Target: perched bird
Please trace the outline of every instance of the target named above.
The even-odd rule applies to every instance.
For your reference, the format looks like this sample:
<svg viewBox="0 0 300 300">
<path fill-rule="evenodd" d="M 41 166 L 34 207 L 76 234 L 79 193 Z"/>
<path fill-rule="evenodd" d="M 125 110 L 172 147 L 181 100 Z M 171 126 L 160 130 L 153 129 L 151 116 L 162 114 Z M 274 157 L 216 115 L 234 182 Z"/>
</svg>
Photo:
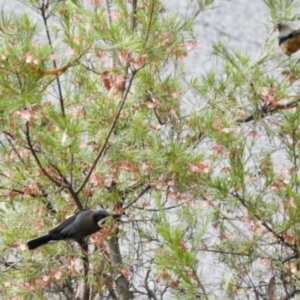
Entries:
<svg viewBox="0 0 300 300">
<path fill-rule="evenodd" d="M 279 33 L 278 39 L 279 41 L 279 45 L 281 49 L 285 54 L 289 56 L 294 53 L 298 51 L 300 48 L 300 29 L 296 30 L 292 28 L 288 25 L 284 23 L 278 23 L 277 26 Z"/>
<path fill-rule="evenodd" d="M 32 250 L 45 244 L 51 241 L 57 241 L 62 240 L 73 239 L 79 241 L 83 238 L 96 232 L 101 229 L 108 217 L 110 216 L 115 219 L 118 219 L 122 216 L 119 214 L 110 214 L 106 211 L 103 210 L 95 211 L 89 209 L 85 209 L 73 215 L 62 222 L 52 229 L 46 234 L 37 238 L 31 240 L 27 242 L 27 245 L 30 250 Z"/>
</svg>

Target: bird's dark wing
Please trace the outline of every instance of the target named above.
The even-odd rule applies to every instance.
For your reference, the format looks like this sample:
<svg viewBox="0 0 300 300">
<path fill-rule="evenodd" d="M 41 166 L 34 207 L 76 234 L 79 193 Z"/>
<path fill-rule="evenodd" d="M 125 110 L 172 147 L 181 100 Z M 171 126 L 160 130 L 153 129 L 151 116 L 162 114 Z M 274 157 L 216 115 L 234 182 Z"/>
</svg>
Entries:
<svg viewBox="0 0 300 300">
<path fill-rule="evenodd" d="M 72 223 L 69 224 L 61 230 L 61 236 L 65 237 L 66 238 L 71 238 L 76 240 L 87 236 L 99 230 L 99 228 L 94 220 L 94 211 L 90 210 L 83 210 L 76 214 L 75 218 Z"/>
<path fill-rule="evenodd" d="M 77 215 L 75 220 L 74 222 L 74 226 L 72 230 L 75 235 L 76 233 L 77 238 L 81 238 L 89 235 L 99 230 L 99 227 L 98 227 L 94 217 L 95 212 L 91 210 L 85 210 L 87 211 L 82 211 Z"/>
<path fill-rule="evenodd" d="M 278 38 L 279 42 L 279 45 L 284 42 L 294 37 L 299 34 L 298 30 L 290 29 L 291 30 L 287 30 L 283 32 L 281 32 Z"/>
<path fill-rule="evenodd" d="M 49 231 L 49 234 L 57 234 L 59 233 L 65 228 L 74 222 L 75 219 L 77 214 L 73 215 L 68 218 L 60 223 Z"/>
<path fill-rule="evenodd" d="M 71 216 L 65 220 L 49 231 L 49 235 L 50 234 L 56 239 L 74 239 L 81 238 L 83 237 L 80 230 L 80 223 L 78 223 L 77 219 L 79 218 L 80 220 L 89 215 L 94 211 L 87 209 L 85 209 Z"/>
</svg>

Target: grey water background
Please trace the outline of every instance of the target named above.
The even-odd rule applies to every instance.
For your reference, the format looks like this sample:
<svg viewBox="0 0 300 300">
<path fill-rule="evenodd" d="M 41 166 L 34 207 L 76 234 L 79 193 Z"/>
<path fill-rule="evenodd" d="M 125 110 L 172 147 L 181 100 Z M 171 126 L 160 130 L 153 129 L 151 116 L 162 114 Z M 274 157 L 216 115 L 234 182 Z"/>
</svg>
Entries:
<svg viewBox="0 0 300 300">
<path fill-rule="evenodd" d="M 220 60 L 212 55 L 212 46 L 217 40 L 221 41 L 227 45 L 229 51 L 236 50 L 247 54 L 255 60 L 266 39 L 270 36 L 272 27 L 268 9 L 263 0 L 216 0 L 209 8 L 198 15 L 196 28 L 199 47 L 189 53 L 185 61 L 188 76 L 201 76 L 211 69 L 218 68 Z M 0 5 L 6 12 L 21 13 L 27 13 L 34 18 L 41 19 L 33 10 L 16 0 L 0 0 Z M 201 266 L 203 274 L 211 274 L 211 282 L 217 283 L 224 274 L 220 274 L 221 266 L 216 263 L 216 269 L 211 267 L 214 263 L 212 257 L 206 256 L 207 260 Z M 185 8 L 189 0 L 170 0 L 165 2 L 165 8 L 185 18 L 189 12 Z M 284 158 L 278 151 L 275 158 L 279 161 Z M 274 45 L 277 46 L 277 33 L 273 33 L 274 37 Z M 279 48 L 275 48 L 279 55 L 282 55 Z M 198 258 L 203 262 L 203 257 Z M 193 98 L 189 101 L 193 104 Z M 192 95 L 187 96 L 192 97 Z"/>
</svg>

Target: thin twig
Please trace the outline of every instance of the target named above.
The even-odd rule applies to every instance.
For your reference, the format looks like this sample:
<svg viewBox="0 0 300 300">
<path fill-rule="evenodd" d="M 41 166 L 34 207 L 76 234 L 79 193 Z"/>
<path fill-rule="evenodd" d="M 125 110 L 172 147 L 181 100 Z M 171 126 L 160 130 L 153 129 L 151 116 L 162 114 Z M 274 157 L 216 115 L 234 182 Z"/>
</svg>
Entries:
<svg viewBox="0 0 300 300">
<path fill-rule="evenodd" d="M 265 105 L 255 114 L 250 115 L 244 118 L 236 120 L 236 121 L 238 124 L 243 123 L 247 123 L 257 119 L 263 118 L 266 116 L 272 115 L 273 114 L 280 110 L 286 109 L 290 109 L 296 107 L 296 106 L 300 101 L 300 99 L 298 99 L 286 104 L 277 104 L 277 107 L 273 107 L 271 106 Z"/>
<path fill-rule="evenodd" d="M 26 137 L 29 148 L 36 162 L 40 169 L 47 178 L 51 181 L 57 186 L 62 187 L 60 186 L 64 186 L 61 181 L 59 181 L 49 174 L 43 166 L 40 161 L 35 151 L 31 142 L 29 128 L 29 122 L 26 122 Z"/>
<path fill-rule="evenodd" d="M 274 231 L 272 227 L 268 225 L 266 221 L 261 219 L 256 213 L 255 215 L 254 215 L 256 219 L 262 222 L 262 226 L 263 226 L 271 233 L 284 245 L 291 249 L 297 253 L 298 253 L 298 249 L 297 246 L 286 242 L 283 236 L 282 236 L 275 231 Z M 244 200 L 242 196 L 241 196 L 235 191 L 236 192 L 232 192 L 229 194 L 235 197 L 235 198 L 239 200 L 242 205 L 247 209 L 249 209 L 249 207 L 245 200 Z"/>
<path fill-rule="evenodd" d="M 153 19 L 154 9 L 155 4 L 154 1 L 151 1 L 151 7 L 150 16 L 147 29 L 145 37 L 144 45 L 146 45 L 147 42 L 149 37 L 150 30 L 152 23 Z"/>
<path fill-rule="evenodd" d="M 19 152 L 16 148 L 14 144 L 11 140 L 11 135 L 8 135 L 4 130 L 3 132 L 5 135 L 7 140 L 15 153 L 19 159 L 22 163 L 22 164 L 26 166 L 26 164 L 22 157 L 21 156 Z"/>
<path fill-rule="evenodd" d="M 52 50 L 52 54 L 54 54 L 53 50 L 53 46 L 51 36 L 49 31 L 48 20 L 48 16 L 46 16 L 46 10 L 48 5 L 45 5 L 45 1 L 43 0 L 42 4 L 40 7 L 40 9 L 43 21 L 46 31 L 46 33 L 49 45 Z M 59 96 L 59 101 L 61 109 L 62 115 L 64 118 L 65 116 L 65 111 L 63 98 L 61 85 L 59 77 L 59 75 L 56 75 L 56 78 Z M 53 66 L 56 70 L 57 66 L 56 60 L 53 60 Z"/>
<path fill-rule="evenodd" d="M 58 167 L 51 163 L 50 164 L 54 170 L 58 173 L 62 181 L 65 185 L 66 189 L 67 188 L 76 204 L 77 208 L 80 210 L 84 209 L 83 208 L 83 206 L 79 198 L 78 193 L 75 192 L 73 188 L 73 187 L 69 181 L 62 173 L 59 169 Z"/>
<path fill-rule="evenodd" d="M 107 20 L 108 27 L 111 28 L 112 24 L 112 19 L 110 7 L 109 0 L 106 0 L 105 3 L 106 8 Z"/>
<path fill-rule="evenodd" d="M 288 300 L 293 298 L 296 294 L 300 294 L 300 290 L 298 289 L 296 289 L 294 290 L 286 295 L 286 296 L 281 297 L 280 300 Z"/>
<path fill-rule="evenodd" d="M 146 188 L 141 191 L 135 198 L 135 199 L 128 204 L 122 209 L 125 211 L 127 209 L 140 199 L 151 187 L 150 185 L 147 185 Z"/>
<path fill-rule="evenodd" d="M 137 4 L 137 0 L 133 0 L 132 3 L 132 11 L 131 26 L 132 31 L 134 31 L 136 26 L 136 20 Z"/>
<path fill-rule="evenodd" d="M 109 129 L 108 133 L 100 150 L 93 164 L 79 187 L 79 188 L 75 191 L 77 195 L 85 186 L 88 181 L 98 162 L 102 156 L 107 146 L 109 140 L 113 132 L 115 126 L 119 118 L 121 112 L 126 100 L 133 81 L 136 71 L 133 71 L 132 75 L 129 82 L 128 86 L 122 100 L 119 105 L 116 115 Z"/>
<path fill-rule="evenodd" d="M 144 282 L 145 286 L 145 288 L 147 292 L 149 299 L 153 298 L 154 300 L 158 300 L 158 299 L 152 289 L 150 289 L 148 282 L 149 277 L 150 273 L 151 270 L 147 270 L 147 271 Z"/>
</svg>

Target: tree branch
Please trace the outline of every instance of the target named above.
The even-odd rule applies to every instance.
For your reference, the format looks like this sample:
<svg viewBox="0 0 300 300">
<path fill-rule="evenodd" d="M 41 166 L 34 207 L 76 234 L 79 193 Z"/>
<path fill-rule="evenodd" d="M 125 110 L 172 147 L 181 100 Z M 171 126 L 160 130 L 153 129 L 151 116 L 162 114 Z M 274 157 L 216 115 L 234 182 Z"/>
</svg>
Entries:
<svg viewBox="0 0 300 300">
<path fill-rule="evenodd" d="M 296 289 L 294 290 L 286 295 L 286 296 L 281 297 L 280 300 L 288 300 L 293 298 L 296 294 L 300 294 L 300 290 L 298 289 Z"/>
<path fill-rule="evenodd" d="M 48 7 L 49 3 L 46 3 L 45 5 L 45 0 L 43 0 L 41 5 L 40 8 L 41 13 L 46 32 L 47 37 L 50 48 L 53 49 L 53 47 L 51 37 L 49 30 L 48 21 L 48 16 L 46 16 L 46 10 Z M 58 89 L 59 97 L 59 101 L 61 109 L 62 115 L 64 118 L 65 116 L 65 112 L 64 103 L 61 86 L 59 75 L 56 75 L 56 80 Z M 53 60 L 53 65 L 56 70 L 57 66 L 56 60 Z"/>
<path fill-rule="evenodd" d="M 29 122 L 26 122 L 26 137 L 29 148 L 36 162 L 40 169 L 47 178 L 54 183 L 57 187 L 65 186 L 62 182 L 56 179 L 48 173 L 44 167 L 42 165 L 35 151 L 31 142 L 29 128 Z"/>
<path fill-rule="evenodd" d="M 128 204 L 123 208 L 124 211 L 134 204 L 136 202 L 149 190 L 150 190 L 151 186 L 149 185 L 147 185 L 135 198 L 135 199 Z"/>
<path fill-rule="evenodd" d="M 151 300 L 152 297 L 154 300 L 158 300 L 158 299 L 152 289 L 151 290 L 148 284 L 148 279 L 150 274 L 150 270 L 147 270 L 147 271 L 144 282 L 146 291 L 147 291 L 148 296 Z"/>
<path fill-rule="evenodd" d="M 90 286 L 88 282 L 89 268 L 88 246 L 87 240 L 81 240 L 83 241 L 78 241 L 79 244 L 81 249 L 82 254 L 83 270 L 83 295 L 82 299 L 85 300 L 89 300 L 90 296 Z"/>
<path fill-rule="evenodd" d="M 114 274 L 116 285 L 117 292 L 118 294 L 119 300 L 129 300 L 130 298 L 129 282 L 128 281 L 125 277 L 119 270 L 119 269 L 122 265 L 122 259 L 119 246 L 118 239 L 117 237 L 111 237 L 111 238 L 107 240 L 111 261 L 114 268 Z"/>
<path fill-rule="evenodd" d="M 298 99 L 296 100 L 286 104 L 281 104 L 277 103 L 276 105 L 274 104 L 273 106 L 265 105 L 254 115 L 254 114 L 248 116 L 242 119 L 239 119 L 236 121 L 238 124 L 243 123 L 247 123 L 254 120 L 258 119 L 263 118 L 266 116 L 272 115 L 273 114 L 280 110 L 287 109 L 295 108 L 300 101 L 300 99 Z"/>
<path fill-rule="evenodd" d="M 119 105 L 116 115 L 109 129 L 108 133 L 100 150 L 94 162 L 83 181 L 79 187 L 74 193 L 79 194 L 83 188 L 84 188 L 88 181 L 97 164 L 105 150 L 105 149 L 112 134 L 115 126 L 119 118 L 121 112 L 126 100 L 134 78 L 136 71 L 133 71 L 132 75 L 129 82 L 128 86 L 122 100 Z"/>
</svg>

